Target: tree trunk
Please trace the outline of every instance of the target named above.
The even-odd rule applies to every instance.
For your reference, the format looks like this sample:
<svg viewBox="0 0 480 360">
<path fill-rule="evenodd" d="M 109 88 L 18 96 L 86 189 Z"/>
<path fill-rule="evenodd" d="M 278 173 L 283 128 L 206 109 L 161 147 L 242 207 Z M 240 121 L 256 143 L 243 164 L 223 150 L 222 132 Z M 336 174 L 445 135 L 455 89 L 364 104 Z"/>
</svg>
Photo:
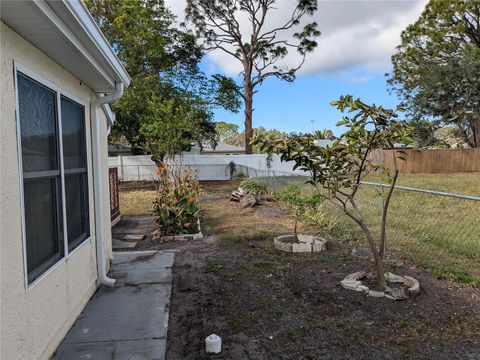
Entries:
<svg viewBox="0 0 480 360">
<path fill-rule="evenodd" d="M 480 147 L 480 119 L 477 119 L 474 123 L 472 128 L 473 142 L 474 147 Z"/>
<path fill-rule="evenodd" d="M 386 284 L 385 274 L 385 270 L 383 262 L 383 257 L 379 256 L 375 257 L 375 265 L 377 276 L 377 286 L 382 290 L 385 288 Z"/>
<path fill-rule="evenodd" d="M 252 144 L 251 146 L 250 142 L 253 135 L 252 121 L 253 105 L 253 90 L 250 81 L 245 81 L 244 86 L 244 91 L 245 91 L 244 95 L 245 111 L 245 150 L 246 154 L 253 154 L 252 148 Z"/>
<path fill-rule="evenodd" d="M 382 290 L 386 287 L 385 271 L 383 261 L 383 251 L 381 254 L 377 249 L 374 240 L 371 233 L 366 224 L 361 220 L 361 226 L 368 240 L 374 259 L 377 278 L 377 287 Z"/>
</svg>

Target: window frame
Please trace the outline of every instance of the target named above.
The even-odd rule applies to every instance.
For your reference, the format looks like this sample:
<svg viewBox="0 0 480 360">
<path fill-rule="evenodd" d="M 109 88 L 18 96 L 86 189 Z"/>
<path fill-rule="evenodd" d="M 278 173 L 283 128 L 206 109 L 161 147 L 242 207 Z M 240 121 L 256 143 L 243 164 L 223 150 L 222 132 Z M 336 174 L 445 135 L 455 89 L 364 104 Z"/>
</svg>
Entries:
<svg viewBox="0 0 480 360">
<path fill-rule="evenodd" d="M 90 177 L 92 173 L 91 170 L 90 159 L 91 155 L 89 147 L 89 132 L 87 112 L 89 108 L 89 103 L 73 95 L 59 86 L 32 71 L 23 65 L 14 62 L 14 69 L 13 73 L 14 79 L 15 103 L 15 116 L 17 136 L 17 151 L 19 178 L 20 204 L 21 209 L 22 243 L 24 278 L 25 289 L 27 293 L 57 268 L 64 263 L 80 249 L 87 244 L 92 244 L 92 220 L 91 207 L 92 203 L 90 195 L 91 191 Z M 63 253 L 57 261 L 47 262 L 32 272 L 47 268 L 30 283 L 29 278 L 27 259 L 26 227 L 25 212 L 24 181 L 30 177 L 24 177 L 23 164 L 21 124 L 19 110 L 19 100 L 18 77 L 19 73 L 29 78 L 55 93 L 56 129 L 56 136 L 58 157 L 59 175 L 59 182 L 58 186 L 60 191 L 55 194 L 57 207 L 61 202 L 61 208 L 56 212 L 61 218 L 60 222 L 63 223 L 63 242 Z M 87 218 L 89 229 L 89 234 L 85 239 L 80 242 L 76 243 L 72 250 L 69 249 L 66 207 L 65 179 L 67 174 L 64 167 L 63 138 L 61 110 L 61 101 L 62 97 L 75 103 L 83 107 L 84 128 L 85 170 L 84 176 L 86 193 L 85 194 Z"/>
<path fill-rule="evenodd" d="M 76 248 L 80 246 L 91 237 L 92 228 L 90 225 L 90 221 L 89 194 L 90 190 L 88 178 L 89 177 L 87 141 L 86 112 L 86 105 L 83 104 L 75 100 L 64 92 L 60 92 L 59 97 L 60 102 L 58 106 L 61 110 L 61 101 L 63 99 L 81 107 L 82 107 L 84 123 L 83 129 L 83 136 L 85 141 L 83 145 L 83 148 L 85 159 L 84 167 L 78 168 L 73 168 L 65 169 L 64 163 L 63 142 L 63 128 L 60 128 L 60 132 L 62 145 L 62 154 L 61 159 L 63 174 L 62 180 L 63 188 L 62 192 L 65 192 L 65 185 L 67 176 L 72 175 L 72 176 L 81 175 L 81 178 L 84 183 L 84 188 L 83 201 L 86 206 L 84 210 L 84 220 L 88 225 L 88 235 L 83 239 L 78 237 L 69 241 L 68 236 L 68 227 L 65 227 L 65 236 L 67 240 L 65 244 L 68 248 L 68 253 L 72 253 Z M 64 207 L 65 223 L 68 224 L 66 205 L 66 200 L 63 204 Z M 59 121 L 63 127 L 63 124 L 60 112 L 58 121 Z M 66 192 L 63 196 L 64 201 L 66 198 Z"/>
</svg>

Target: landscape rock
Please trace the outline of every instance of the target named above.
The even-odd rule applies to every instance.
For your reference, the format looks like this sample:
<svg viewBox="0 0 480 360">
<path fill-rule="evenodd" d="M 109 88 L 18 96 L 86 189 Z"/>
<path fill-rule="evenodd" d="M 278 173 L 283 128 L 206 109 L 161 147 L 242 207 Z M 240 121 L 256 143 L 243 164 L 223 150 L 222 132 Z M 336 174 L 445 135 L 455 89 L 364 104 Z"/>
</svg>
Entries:
<svg viewBox="0 0 480 360">
<path fill-rule="evenodd" d="M 361 281 L 353 280 L 349 279 L 345 279 L 341 281 L 341 286 L 346 289 L 348 290 L 352 290 L 357 291 L 357 288 L 362 285 Z"/>
<path fill-rule="evenodd" d="M 364 293 L 368 294 L 369 290 L 369 288 L 367 286 L 363 285 L 359 285 L 356 290 L 356 291 L 360 291 Z"/>
<path fill-rule="evenodd" d="M 366 275 L 367 275 L 365 271 L 357 271 L 359 272 L 352 273 L 346 276 L 345 279 L 352 280 L 360 280 L 366 277 Z"/>
<path fill-rule="evenodd" d="M 258 200 L 257 197 L 251 194 L 246 194 L 240 199 L 240 203 L 243 208 L 249 207 L 253 207 L 252 208 L 258 204 Z"/>
<path fill-rule="evenodd" d="M 236 190 L 235 190 L 231 193 L 231 197 L 230 200 L 233 201 L 239 202 L 241 199 L 245 194 L 242 188 L 240 187 Z"/>
<path fill-rule="evenodd" d="M 328 240 L 326 239 L 319 238 L 315 239 L 313 244 L 312 245 L 312 251 L 314 252 L 318 252 L 325 251 L 327 250 L 327 246 Z"/>
<path fill-rule="evenodd" d="M 392 288 L 394 289 L 387 290 L 386 289 L 385 294 L 391 297 L 395 300 L 403 300 L 408 298 L 408 296 L 404 288 Z"/>
<path fill-rule="evenodd" d="M 298 234 L 297 237 L 299 242 L 308 243 L 309 243 L 313 244 L 316 239 L 318 239 L 318 238 L 312 235 Z"/>
<path fill-rule="evenodd" d="M 280 237 L 278 238 L 274 238 L 274 245 L 276 249 L 286 252 L 292 252 L 292 244 L 291 242 L 281 241 L 282 238 L 284 238 L 284 237 Z"/>
<path fill-rule="evenodd" d="M 379 298 L 385 297 L 385 293 L 381 291 L 371 290 L 369 290 L 368 295 L 368 296 L 372 297 Z"/>
<path fill-rule="evenodd" d="M 420 290 L 420 286 L 418 281 L 414 278 L 409 276 L 405 276 L 403 277 L 404 281 L 403 282 L 406 287 L 408 287 L 408 292 L 414 295 L 418 294 Z"/>
<path fill-rule="evenodd" d="M 386 272 L 385 275 L 385 277 L 388 282 L 397 283 L 403 283 L 404 281 L 404 277 L 399 275 L 394 274 L 390 272 Z"/>
</svg>

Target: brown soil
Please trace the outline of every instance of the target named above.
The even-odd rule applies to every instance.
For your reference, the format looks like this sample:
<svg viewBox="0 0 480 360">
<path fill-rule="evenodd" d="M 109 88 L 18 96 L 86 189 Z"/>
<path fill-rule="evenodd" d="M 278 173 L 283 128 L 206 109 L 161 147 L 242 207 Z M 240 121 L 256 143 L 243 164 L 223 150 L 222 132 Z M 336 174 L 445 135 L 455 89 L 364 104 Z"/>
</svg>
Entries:
<svg viewBox="0 0 480 360">
<path fill-rule="evenodd" d="M 157 244 L 148 239 L 140 244 L 140 248 L 176 249 L 167 346 L 167 359 L 269 359 L 480 359 L 480 290 L 467 286 L 461 286 L 434 278 L 408 262 L 388 269 L 399 275 L 411 275 L 421 282 L 421 294 L 415 298 L 397 302 L 386 299 L 369 298 L 362 294 L 343 289 L 339 283 L 347 274 L 361 270 L 372 270 L 371 262 L 350 256 L 352 245 L 334 241 L 327 252 L 301 255 L 284 253 L 274 250 L 272 238 L 274 232 L 288 233 L 292 220 L 285 215 L 283 228 L 274 213 L 281 210 L 262 211 L 265 215 L 261 214 L 259 208 L 243 212 L 237 204 L 229 202 L 227 190 L 220 186 L 205 193 L 204 229 L 208 235 L 203 241 Z M 223 351 L 220 355 L 207 355 L 204 351 L 204 338 L 213 333 L 222 337 Z M 208 201 L 209 196 L 216 196 L 215 201 Z M 279 205 L 268 203 L 269 208 Z M 228 235 L 235 230 L 237 236 Z M 265 229 L 270 229 L 266 236 Z"/>
</svg>

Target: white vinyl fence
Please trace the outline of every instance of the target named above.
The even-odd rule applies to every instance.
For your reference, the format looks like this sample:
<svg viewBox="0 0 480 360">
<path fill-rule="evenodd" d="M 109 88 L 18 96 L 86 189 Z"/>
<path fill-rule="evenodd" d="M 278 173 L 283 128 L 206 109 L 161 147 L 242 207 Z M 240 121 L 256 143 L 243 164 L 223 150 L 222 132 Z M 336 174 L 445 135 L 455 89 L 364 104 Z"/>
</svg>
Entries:
<svg viewBox="0 0 480 360">
<path fill-rule="evenodd" d="M 234 175 L 242 174 L 248 177 L 259 177 L 272 176 L 274 172 L 278 175 L 306 175 L 304 172 L 299 170 L 293 171 L 293 162 L 286 163 L 280 161 L 280 156 L 274 154 L 267 167 L 267 154 L 235 155 L 203 155 L 189 154 L 177 157 L 173 162 L 173 166 L 181 166 L 187 169 L 198 170 L 200 180 L 230 180 L 232 176 L 232 169 Z M 155 179 L 156 175 L 156 165 L 151 159 L 151 155 L 139 155 L 135 156 L 125 156 L 109 157 L 109 166 L 118 168 L 119 181 L 150 181 Z M 230 165 L 233 161 L 234 166 Z"/>
</svg>

